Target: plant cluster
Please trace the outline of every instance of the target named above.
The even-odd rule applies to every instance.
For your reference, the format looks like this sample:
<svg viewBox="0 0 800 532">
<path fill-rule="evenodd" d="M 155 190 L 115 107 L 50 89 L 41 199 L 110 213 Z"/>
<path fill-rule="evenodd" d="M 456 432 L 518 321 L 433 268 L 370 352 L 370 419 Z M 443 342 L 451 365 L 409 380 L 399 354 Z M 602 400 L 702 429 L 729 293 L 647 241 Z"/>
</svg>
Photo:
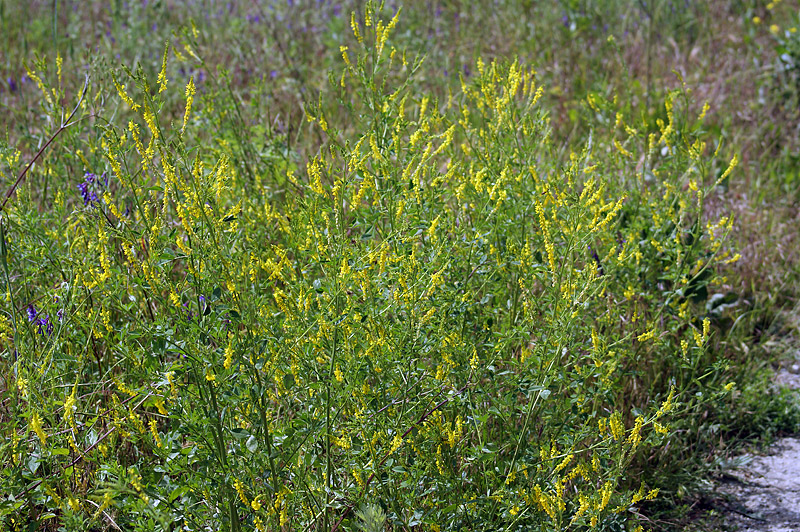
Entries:
<svg viewBox="0 0 800 532">
<path fill-rule="evenodd" d="M 296 92 L 303 108 L 302 133 L 277 119 L 269 126 L 247 119 L 261 105 L 256 88 L 245 98 L 235 91 L 229 70 L 212 70 L 203 57 L 204 31 L 193 22 L 162 48 L 158 69 L 108 69 L 96 63 L 81 92 L 65 89 L 61 55 L 51 64 L 41 57 L 27 70 L 50 140 L 20 174 L 5 173 L 2 218 L 3 311 L 0 320 L 3 378 L 0 522 L 9 529 L 236 530 L 642 530 L 649 502 L 659 496 L 658 472 L 673 472 L 707 415 L 731 408 L 736 392 L 730 358 L 714 337 L 725 322 L 725 272 L 741 258 L 727 243 L 735 218 L 713 209 L 740 160 L 707 131 L 708 105 L 696 111 L 685 87 L 663 93 L 651 114 L 613 95 L 589 90 L 578 111 L 592 131 L 565 149 L 554 133 L 554 100 L 541 75 L 518 59 L 473 61 L 446 92 L 427 88 L 425 60 L 404 47 L 403 12 L 368 2 L 348 18 L 325 89 L 317 96 Z M 1 154 L 5 172 L 24 164 L 27 155 L 7 144 Z M 174 81 L 176 71 L 189 75 L 188 83 Z"/>
</svg>

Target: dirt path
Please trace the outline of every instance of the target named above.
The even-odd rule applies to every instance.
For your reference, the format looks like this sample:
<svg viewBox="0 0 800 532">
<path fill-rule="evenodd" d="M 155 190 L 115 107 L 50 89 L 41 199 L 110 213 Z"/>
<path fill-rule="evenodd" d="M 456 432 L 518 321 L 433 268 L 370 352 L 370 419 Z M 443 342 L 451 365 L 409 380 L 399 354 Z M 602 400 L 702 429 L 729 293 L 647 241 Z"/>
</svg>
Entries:
<svg viewBox="0 0 800 532">
<path fill-rule="evenodd" d="M 800 436 L 780 439 L 770 450 L 769 455 L 744 457 L 752 459 L 746 465 L 730 474 L 719 486 L 719 491 L 733 496 L 734 500 L 728 506 L 727 530 L 737 529 L 741 532 L 800 532 Z M 776 384 L 798 390 L 800 389 L 800 361 L 785 369 L 780 370 L 776 376 Z"/>
</svg>

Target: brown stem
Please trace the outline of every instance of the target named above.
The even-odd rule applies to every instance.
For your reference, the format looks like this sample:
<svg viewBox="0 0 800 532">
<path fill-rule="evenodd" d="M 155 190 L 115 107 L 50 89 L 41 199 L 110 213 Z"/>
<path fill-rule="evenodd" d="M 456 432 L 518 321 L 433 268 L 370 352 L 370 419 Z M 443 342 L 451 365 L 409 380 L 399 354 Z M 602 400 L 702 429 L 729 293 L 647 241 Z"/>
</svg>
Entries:
<svg viewBox="0 0 800 532">
<path fill-rule="evenodd" d="M 75 107 L 65 121 L 63 120 L 58 128 L 44 145 L 39 150 L 19 175 L 15 182 L 11 187 L 6 194 L 3 202 L 0 206 L 0 211 L 4 210 L 7 203 L 16 189 L 21 183 L 32 166 L 60 133 L 73 124 L 71 121 L 81 104 L 84 98 L 88 88 L 89 76 L 86 74 L 84 86 L 80 97 Z"/>
</svg>

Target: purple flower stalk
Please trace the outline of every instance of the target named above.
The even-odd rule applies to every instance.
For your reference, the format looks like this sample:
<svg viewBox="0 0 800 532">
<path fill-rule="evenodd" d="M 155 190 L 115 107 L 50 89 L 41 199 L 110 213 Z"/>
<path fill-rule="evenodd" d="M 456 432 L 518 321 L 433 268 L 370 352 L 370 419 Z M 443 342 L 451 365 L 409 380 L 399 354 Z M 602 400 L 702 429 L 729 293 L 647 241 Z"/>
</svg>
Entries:
<svg viewBox="0 0 800 532">
<path fill-rule="evenodd" d="M 38 327 L 38 334 L 50 336 L 53 330 L 53 325 L 49 319 L 49 315 L 45 315 L 45 316 L 41 318 L 37 321 Z"/>
<path fill-rule="evenodd" d="M 84 201 L 85 207 L 100 202 L 98 197 L 91 187 L 95 181 L 96 177 L 94 174 L 87 172 L 83 183 L 78 184 L 77 186 Z"/>
</svg>

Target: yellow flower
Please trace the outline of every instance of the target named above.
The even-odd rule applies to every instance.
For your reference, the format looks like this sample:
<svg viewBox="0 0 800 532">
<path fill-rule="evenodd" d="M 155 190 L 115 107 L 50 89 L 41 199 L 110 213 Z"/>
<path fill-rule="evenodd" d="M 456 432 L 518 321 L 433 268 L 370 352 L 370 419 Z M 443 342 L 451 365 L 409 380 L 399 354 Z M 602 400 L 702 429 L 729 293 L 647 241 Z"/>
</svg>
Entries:
<svg viewBox="0 0 800 532">
<path fill-rule="evenodd" d="M 161 448 L 163 445 L 159 434 L 157 430 L 157 423 L 155 419 L 150 419 L 149 425 L 150 431 L 153 437 L 157 447 Z"/>
<path fill-rule="evenodd" d="M 644 420 L 641 415 L 635 419 L 635 424 L 626 442 L 627 443 L 635 447 L 641 442 L 641 437 L 640 433 Z"/>
<path fill-rule="evenodd" d="M 181 133 L 184 132 L 189 118 L 193 102 L 194 96 L 196 91 L 192 76 L 189 81 L 186 87 L 185 93 L 186 99 L 186 105 L 182 128 Z"/>
<path fill-rule="evenodd" d="M 231 341 L 225 351 L 225 357 L 223 365 L 225 369 L 230 369 L 233 359 L 233 354 L 234 354 L 232 342 Z"/>
<path fill-rule="evenodd" d="M 556 467 L 553 473 L 557 473 L 563 469 L 570 463 L 573 458 L 573 454 L 568 454 Z"/>
<path fill-rule="evenodd" d="M 401 435 L 397 434 L 393 439 L 391 445 L 391 453 L 395 452 L 395 451 L 401 447 L 403 443 L 403 439 Z"/>
<path fill-rule="evenodd" d="M 234 487 L 240 499 L 245 505 L 249 504 L 245 491 L 244 486 L 240 480 L 237 478 L 234 482 Z"/>
<path fill-rule="evenodd" d="M 610 501 L 611 496 L 614 490 L 614 486 L 611 481 L 607 481 L 601 490 L 601 501 L 597 505 L 597 510 L 602 511 L 604 510 Z"/>
<path fill-rule="evenodd" d="M 757 16 L 755 16 L 752 18 L 752 22 L 756 25 L 759 25 L 761 22 L 761 18 Z"/>
<path fill-rule="evenodd" d="M 777 25 L 776 24 L 772 24 L 770 27 L 770 31 L 772 34 L 776 34 L 780 31 L 780 27 Z"/>
<path fill-rule="evenodd" d="M 621 413 L 615 412 L 609 417 L 609 425 L 611 429 L 613 438 L 618 441 L 621 440 L 625 433 L 625 428 L 622 419 Z"/>
<path fill-rule="evenodd" d="M 34 412 L 30 420 L 30 429 L 37 434 L 43 446 L 46 442 L 46 435 L 42 427 L 41 420 L 38 413 Z"/>
<path fill-rule="evenodd" d="M 161 69 L 158 75 L 157 81 L 159 84 L 159 93 L 163 92 L 167 88 L 166 68 L 169 48 L 169 44 L 167 42 L 164 52 L 163 56 Z"/>
</svg>

